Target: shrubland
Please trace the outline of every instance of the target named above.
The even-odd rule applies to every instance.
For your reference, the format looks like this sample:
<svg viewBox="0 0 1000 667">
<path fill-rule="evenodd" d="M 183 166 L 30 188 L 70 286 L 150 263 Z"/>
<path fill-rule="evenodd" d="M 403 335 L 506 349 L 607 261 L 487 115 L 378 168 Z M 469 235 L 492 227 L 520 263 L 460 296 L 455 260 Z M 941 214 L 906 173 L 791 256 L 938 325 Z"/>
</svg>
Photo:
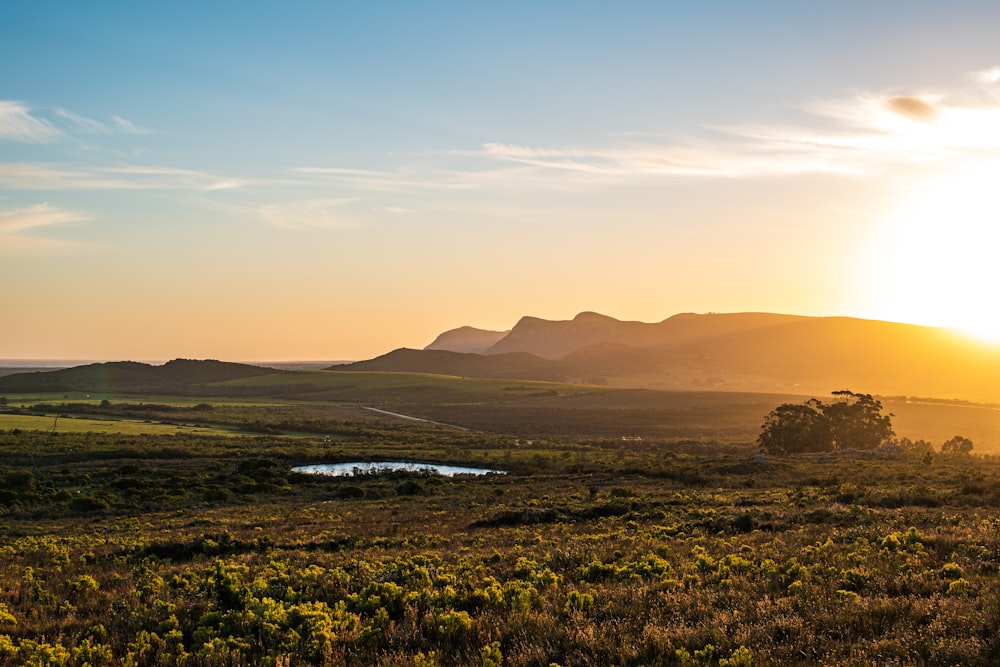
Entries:
<svg viewBox="0 0 1000 667">
<path fill-rule="evenodd" d="M 219 411 L 219 423 L 257 419 L 263 427 L 299 433 L 219 436 L 4 431 L 0 439 L 0 665 L 770 665 L 825 664 L 990 665 L 1000 659 L 1000 462 L 988 456 L 910 452 L 904 448 L 763 456 L 753 442 L 563 436 L 536 438 L 456 430 L 424 424 L 350 419 L 337 412 L 314 432 L 296 427 L 290 407 L 231 406 Z M 448 478 L 414 472 L 331 479 L 291 472 L 298 464 L 383 459 L 479 464 L 508 471 L 506 475 Z"/>
</svg>

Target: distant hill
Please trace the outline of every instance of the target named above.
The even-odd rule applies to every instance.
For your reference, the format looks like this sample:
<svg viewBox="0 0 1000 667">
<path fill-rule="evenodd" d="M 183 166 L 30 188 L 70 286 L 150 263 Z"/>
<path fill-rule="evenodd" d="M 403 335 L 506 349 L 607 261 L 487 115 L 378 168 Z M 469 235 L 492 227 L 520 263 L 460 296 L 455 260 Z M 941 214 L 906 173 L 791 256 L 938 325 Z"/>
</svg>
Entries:
<svg viewBox="0 0 1000 667">
<path fill-rule="evenodd" d="M 463 353 L 484 353 L 511 332 L 500 332 L 480 329 L 468 326 L 464 326 L 459 328 L 447 331 L 441 334 L 429 345 L 423 349 L 428 350 L 442 350 Z"/>
<path fill-rule="evenodd" d="M 74 391 L 118 393 L 131 391 L 140 392 L 160 392 L 170 389 L 243 378 L 276 372 L 274 370 L 250 365 L 210 360 L 175 359 L 159 366 L 130 361 L 98 363 L 45 372 L 18 373 L 0 377 L 0 391 L 7 392 L 41 391 L 48 392 L 65 392 Z"/>
<path fill-rule="evenodd" d="M 946 329 L 844 317 L 811 317 L 765 313 L 679 314 L 657 323 L 622 321 L 595 313 L 582 313 L 569 321 L 552 321 L 526 316 L 482 354 L 450 352 L 446 350 L 398 350 L 375 359 L 332 368 L 356 370 L 415 371 L 472 377 L 532 379 L 675 390 L 706 389 L 759 392 L 783 392 L 820 395 L 844 388 L 884 395 L 904 395 L 1000 402 L 1000 347 L 977 344 Z"/>
<path fill-rule="evenodd" d="M 562 369 L 556 364 L 529 353 L 520 352 L 492 355 L 453 352 L 446 350 L 418 350 L 401 348 L 370 360 L 329 367 L 332 370 L 404 372 L 451 375 L 460 377 L 526 379 L 553 381 L 563 381 Z"/>
</svg>

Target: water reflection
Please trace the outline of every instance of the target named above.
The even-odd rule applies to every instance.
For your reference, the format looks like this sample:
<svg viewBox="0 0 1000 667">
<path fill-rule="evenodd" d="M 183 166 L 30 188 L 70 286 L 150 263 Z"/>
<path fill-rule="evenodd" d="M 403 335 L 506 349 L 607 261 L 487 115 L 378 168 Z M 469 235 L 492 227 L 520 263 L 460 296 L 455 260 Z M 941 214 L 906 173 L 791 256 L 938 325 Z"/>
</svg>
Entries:
<svg viewBox="0 0 1000 667">
<path fill-rule="evenodd" d="M 326 475 L 331 476 L 350 476 L 376 474 L 386 472 L 411 472 L 429 474 L 436 474 L 449 477 L 457 475 L 469 475 L 506 474 L 506 471 L 481 468 L 401 461 L 389 461 L 385 462 L 352 462 L 332 464 L 315 464 L 295 467 L 291 470 L 298 473 Z"/>
</svg>

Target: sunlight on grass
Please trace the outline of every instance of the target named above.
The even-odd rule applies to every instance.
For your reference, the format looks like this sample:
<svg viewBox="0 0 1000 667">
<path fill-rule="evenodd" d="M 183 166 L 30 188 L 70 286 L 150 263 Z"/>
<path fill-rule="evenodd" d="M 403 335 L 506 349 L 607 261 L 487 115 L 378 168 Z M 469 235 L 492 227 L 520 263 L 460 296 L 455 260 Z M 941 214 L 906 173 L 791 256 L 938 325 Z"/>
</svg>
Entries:
<svg viewBox="0 0 1000 667">
<path fill-rule="evenodd" d="M 139 434 L 167 434 L 182 433 L 192 435 L 237 435 L 233 429 L 158 423 L 147 421 L 120 419 L 94 419 L 76 416 L 59 417 L 58 421 L 52 416 L 21 415 L 15 414 L 0 414 L 0 430 L 9 429 L 18 429 L 28 431 L 50 431 L 55 424 L 55 431 L 62 433 L 117 433 L 130 435 Z"/>
</svg>

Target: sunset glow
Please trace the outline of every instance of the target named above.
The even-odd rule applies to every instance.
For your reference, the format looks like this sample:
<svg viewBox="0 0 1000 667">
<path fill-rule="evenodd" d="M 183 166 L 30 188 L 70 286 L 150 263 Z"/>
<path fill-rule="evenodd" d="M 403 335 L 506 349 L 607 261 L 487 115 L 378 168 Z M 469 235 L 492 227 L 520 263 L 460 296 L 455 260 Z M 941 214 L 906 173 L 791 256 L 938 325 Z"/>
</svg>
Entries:
<svg viewBox="0 0 1000 667">
<path fill-rule="evenodd" d="M 998 210 L 994 183 L 1000 161 L 1000 9 L 975 3 L 885 3 L 737 5 L 722 11 L 673 3 L 627 2 L 623 5 L 398 3 L 378 7 L 304 1 L 291 8 L 220 1 L 196 17 L 182 4 L 3 3 L 0 57 L 9 66 L 0 81 L 0 358 L 143 359 L 361 359 L 399 347 L 423 347 L 444 330 L 464 325 L 504 331 L 525 314 L 560 320 L 588 310 L 622 319 L 655 322 L 679 312 L 768 312 L 865 317 L 960 328 L 1000 340 L 1000 316 L 994 306 Z"/>
<path fill-rule="evenodd" d="M 873 300 L 869 316 L 890 320 L 956 328 L 983 339 L 1000 342 L 1000 311 L 995 306 L 993 294 L 1000 283 L 1000 202 L 996 195 L 996 180 L 1000 164 L 988 162 L 918 183 L 899 204 L 886 222 L 872 251 L 871 261 L 874 268 L 871 283 Z"/>
</svg>

